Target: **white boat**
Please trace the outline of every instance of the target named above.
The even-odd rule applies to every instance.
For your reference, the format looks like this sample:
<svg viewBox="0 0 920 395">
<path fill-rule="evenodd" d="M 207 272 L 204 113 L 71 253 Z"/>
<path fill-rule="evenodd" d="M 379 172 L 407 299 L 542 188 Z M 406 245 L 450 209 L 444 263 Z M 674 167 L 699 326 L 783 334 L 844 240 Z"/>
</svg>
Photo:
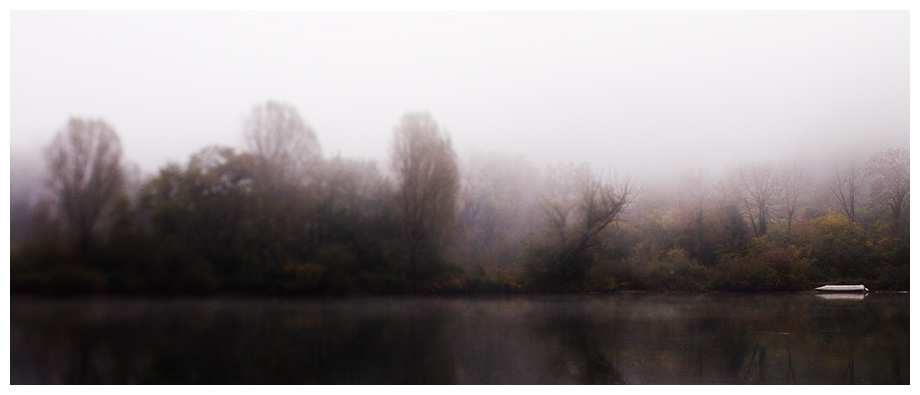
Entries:
<svg viewBox="0 0 920 395">
<path fill-rule="evenodd" d="M 826 285 L 819 287 L 815 288 L 816 291 L 823 292 L 869 292 L 868 288 L 861 284 L 859 285 Z"/>
</svg>

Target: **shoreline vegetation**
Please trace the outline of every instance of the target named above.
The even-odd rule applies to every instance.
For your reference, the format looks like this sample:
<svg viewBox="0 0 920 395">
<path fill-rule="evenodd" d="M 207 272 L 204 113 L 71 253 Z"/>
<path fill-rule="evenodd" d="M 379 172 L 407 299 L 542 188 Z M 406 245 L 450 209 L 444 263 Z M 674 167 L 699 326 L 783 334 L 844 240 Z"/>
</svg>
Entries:
<svg viewBox="0 0 920 395">
<path fill-rule="evenodd" d="M 371 298 L 484 298 L 551 297 L 555 296 L 570 297 L 582 297 L 632 295 L 755 295 L 784 294 L 825 295 L 829 296 L 840 295 L 867 296 L 871 294 L 910 294 L 909 290 L 893 290 L 871 291 L 866 294 L 850 294 L 828 293 L 813 290 L 797 291 L 730 291 L 708 290 L 693 291 L 645 290 L 571 291 L 530 291 L 526 290 L 514 291 L 457 291 L 432 292 L 392 291 L 385 293 L 281 293 L 219 291 L 208 293 L 149 293 L 99 292 L 11 292 L 12 300 L 28 301 L 55 300 L 166 300 L 254 300 L 269 299 L 273 300 L 300 299 L 337 300 Z"/>
<path fill-rule="evenodd" d="M 718 178 L 701 170 L 685 172 L 674 185 L 657 186 L 615 176 L 614 172 L 584 164 L 561 163 L 540 171 L 519 155 L 473 152 L 458 159 L 449 136 L 428 113 L 407 113 L 394 128 L 389 164 L 323 156 L 317 135 L 292 106 L 270 101 L 254 108 L 244 124 L 244 148 L 209 146 L 192 155 L 186 163 L 171 163 L 148 177 L 124 161 L 117 132 L 102 120 L 72 119 L 45 149 L 43 185 L 11 196 L 11 292 L 16 295 L 514 295 L 644 292 L 797 292 L 828 284 L 863 284 L 873 291 L 909 291 L 909 149 L 894 148 L 822 170 L 797 164 L 748 163 L 731 166 Z M 12 183 L 18 182 L 14 165 Z"/>
</svg>

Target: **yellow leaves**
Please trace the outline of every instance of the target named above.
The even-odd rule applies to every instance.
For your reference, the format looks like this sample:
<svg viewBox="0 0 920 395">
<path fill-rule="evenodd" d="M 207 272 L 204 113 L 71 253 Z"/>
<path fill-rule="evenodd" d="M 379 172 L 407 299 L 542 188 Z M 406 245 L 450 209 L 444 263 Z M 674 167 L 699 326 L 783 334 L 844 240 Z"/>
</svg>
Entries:
<svg viewBox="0 0 920 395">
<path fill-rule="evenodd" d="M 689 254 L 684 249 L 675 247 L 668 250 L 666 254 L 667 258 L 673 261 L 685 261 L 690 259 Z"/>
<path fill-rule="evenodd" d="M 821 237 L 830 237 L 836 239 L 841 242 L 858 243 L 858 239 L 862 231 L 859 225 L 851 221 L 846 217 L 838 213 L 832 213 L 818 218 L 813 221 L 816 233 Z"/>
</svg>

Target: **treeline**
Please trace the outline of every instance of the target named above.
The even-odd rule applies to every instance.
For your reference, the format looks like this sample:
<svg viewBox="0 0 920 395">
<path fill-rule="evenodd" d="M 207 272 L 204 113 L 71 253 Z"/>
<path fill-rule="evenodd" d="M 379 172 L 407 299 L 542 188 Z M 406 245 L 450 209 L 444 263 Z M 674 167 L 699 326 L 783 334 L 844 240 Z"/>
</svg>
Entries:
<svg viewBox="0 0 920 395">
<path fill-rule="evenodd" d="M 676 291 L 723 290 L 737 291 L 804 290 L 825 283 L 862 283 L 873 289 L 905 290 L 909 289 L 909 150 L 901 148 L 878 152 L 863 162 L 849 162 L 824 175 L 798 165 L 746 164 L 731 167 L 718 180 L 701 171 L 685 173 L 678 184 L 663 187 L 641 186 L 586 164 L 559 164 L 540 171 L 522 157 L 496 153 L 474 153 L 458 158 L 447 135 L 427 113 L 407 113 L 395 127 L 388 165 L 323 155 L 316 134 L 291 106 L 272 102 L 254 108 L 244 124 L 244 149 L 214 146 L 197 151 L 185 164 L 172 163 L 146 179 L 125 163 L 117 133 L 104 121 L 72 119 L 45 150 L 45 194 L 12 195 L 11 287 L 14 292 L 112 292 L 146 294 L 252 292 L 281 294 L 542 292 L 639 290 Z"/>
</svg>

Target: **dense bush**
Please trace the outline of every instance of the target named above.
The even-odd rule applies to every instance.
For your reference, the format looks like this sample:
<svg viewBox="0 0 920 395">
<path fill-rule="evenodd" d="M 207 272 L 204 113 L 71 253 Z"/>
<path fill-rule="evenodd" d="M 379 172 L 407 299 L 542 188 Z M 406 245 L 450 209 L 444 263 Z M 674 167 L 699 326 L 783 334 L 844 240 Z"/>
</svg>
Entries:
<svg viewBox="0 0 920 395">
<path fill-rule="evenodd" d="M 803 256 L 802 252 L 793 248 L 780 248 L 778 249 L 761 252 L 755 259 L 761 262 L 776 271 L 778 278 L 777 289 L 789 291 L 800 291 L 810 289 L 811 285 L 809 277 L 812 272 L 809 260 Z"/>
<path fill-rule="evenodd" d="M 667 250 L 654 246 L 638 246 L 627 260 L 617 267 L 607 269 L 613 277 L 619 280 L 618 287 L 624 289 L 659 291 L 698 291 L 706 289 L 710 280 L 710 270 L 691 258 L 688 252 L 679 248 L 674 248 Z"/>
<path fill-rule="evenodd" d="M 283 266 L 281 287 L 283 291 L 299 293 L 308 292 L 314 292 L 319 288 L 327 269 L 321 265 L 309 263 L 299 263 L 289 262 Z"/>
<path fill-rule="evenodd" d="M 904 291 L 909 291 L 910 281 L 909 265 L 904 265 L 892 266 L 886 265 L 879 268 L 876 280 L 868 281 L 867 285 L 870 289 L 875 290 Z"/>
<path fill-rule="evenodd" d="M 528 283 L 531 288 L 548 291 L 555 290 L 581 289 L 585 287 L 591 269 L 594 262 L 594 257 L 589 250 L 581 249 L 570 249 L 566 245 L 550 244 L 542 244 L 530 247 L 525 254 L 526 266 L 526 275 L 528 279 Z"/>
<path fill-rule="evenodd" d="M 77 294 L 96 293 L 106 290 L 108 277 L 104 272 L 71 264 L 60 264 L 43 271 L 19 273 L 11 276 L 11 291 L 16 292 L 65 294 Z"/>
<path fill-rule="evenodd" d="M 871 277 L 872 273 L 870 252 L 860 226 L 840 214 L 832 213 L 811 221 L 809 231 L 806 237 L 810 256 L 827 279 L 842 277 L 867 279 Z"/>
<path fill-rule="evenodd" d="M 758 260 L 751 261 L 741 258 L 726 258 L 713 267 L 713 275 L 711 289 L 726 291 L 766 291 L 778 289 L 780 284 L 780 277 L 776 270 L 771 267 L 765 262 Z"/>
</svg>

